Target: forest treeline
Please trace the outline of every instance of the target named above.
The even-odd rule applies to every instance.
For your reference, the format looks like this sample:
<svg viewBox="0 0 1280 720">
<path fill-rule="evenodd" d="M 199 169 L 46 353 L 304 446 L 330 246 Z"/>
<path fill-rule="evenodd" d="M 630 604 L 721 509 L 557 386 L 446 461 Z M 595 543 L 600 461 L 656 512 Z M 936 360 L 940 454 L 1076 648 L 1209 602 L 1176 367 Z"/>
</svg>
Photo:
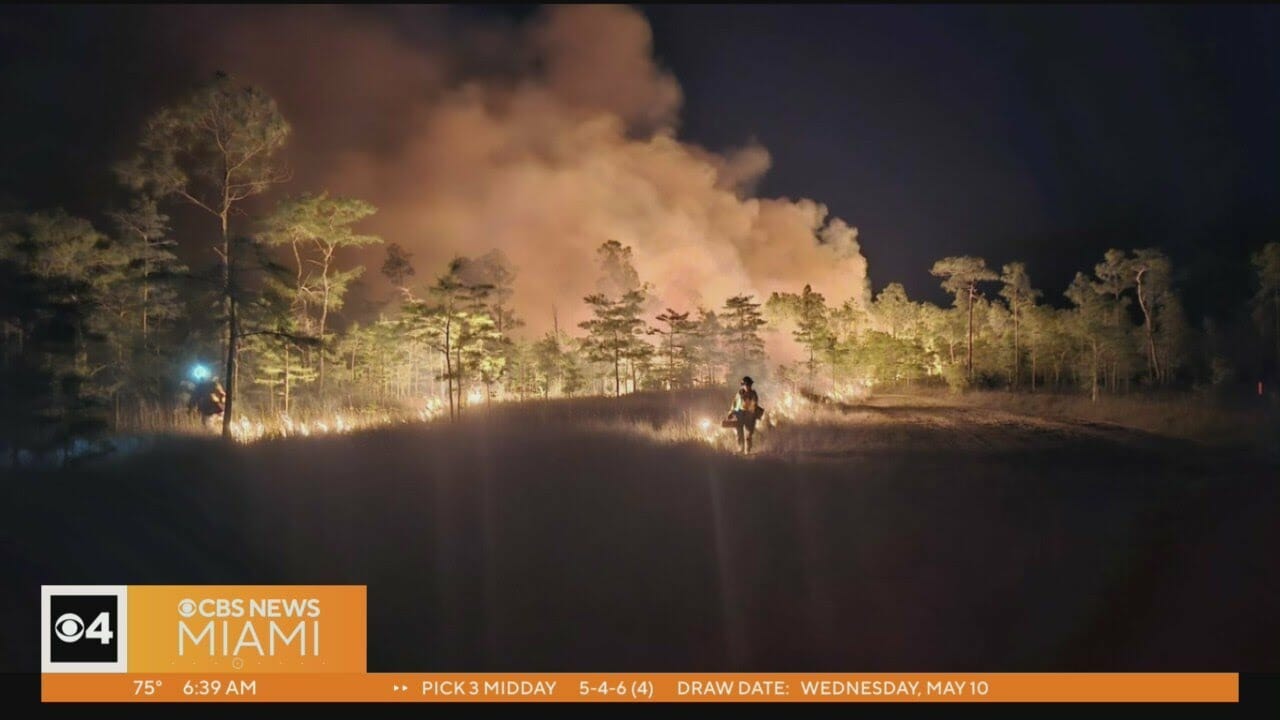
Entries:
<svg viewBox="0 0 1280 720">
<path fill-rule="evenodd" d="M 604 237 L 598 249 L 599 290 L 583 299 L 591 319 L 527 338 L 512 295 L 515 269 L 499 251 L 455 259 L 443 267 L 419 267 L 400 245 L 358 230 L 377 209 L 362 200 L 319 193 L 287 197 L 272 205 L 255 199 L 290 181 L 279 155 L 291 132 L 272 97 L 221 74 L 214 81 L 151 116 L 139 133 L 136 152 L 115 168 L 128 199 L 100 226 L 58 210 L 0 215 L 0 322 L 3 326 L 4 411 L 0 413 L 0 442 L 16 457 L 20 449 L 42 452 L 106 432 L 168 428 L 184 423 L 191 366 L 207 364 L 227 387 L 224 435 L 236 418 L 437 401 L 452 418 L 478 402 L 717 385 L 743 374 L 772 378 L 774 383 L 838 396 L 866 387 L 913 383 L 1100 394 L 1161 387 L 1187 389 L 1262 380 L 1240 376 L 1241 351 L 1185 317 L 1171 260 L 1158 249 L 1109 250 L 1094 267 L 1079 273 L 1053 304 L 1019 261 L 990 268 L 982 257 L 941 258 L 930 270 L 954 301 L 947 307 L 911 300 L 898 282 L 887 285 L 869 302 L 832 303 L 808 286 L 759 298 L 743 293 L 708 307 L 672 308 L 656 304 L 661 292 L 636 273 L 632 248 Z M 1249 257 L 1256 283 L 1250 312 L 1255 344 L 1271 377 L 1280 374 L 1280 247 L 1273 241 Z M 350 319 L 342 313 L 350 288 L 368 269 L 349 263 L 350 248 L 384 244 L 381 272 L 396 290 L 377 317 Z M 170 214 L 181 206 L 195 210 L 198 236 L 212 238 L 209 266 L 189 268 L 179 260 Z M 803 351 L 799 361 L 772 365 L 764 352 L 768 332 L 788 332 Z"/>
</svg>

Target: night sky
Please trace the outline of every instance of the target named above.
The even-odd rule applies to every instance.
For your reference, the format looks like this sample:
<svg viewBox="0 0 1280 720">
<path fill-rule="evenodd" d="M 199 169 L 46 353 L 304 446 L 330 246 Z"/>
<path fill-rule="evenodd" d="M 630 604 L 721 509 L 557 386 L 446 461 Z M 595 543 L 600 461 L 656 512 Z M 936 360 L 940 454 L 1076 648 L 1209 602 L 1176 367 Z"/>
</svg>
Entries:
<svg viewBox="0 0 1280 720">
<path fill-rule="evenodd" d="M 759 188 L 760 195 L 815 198 L 858 227 L 875 291 L 897 279 L 913 297 L 944 300 L 927 268 L 940 256 L 978 254 L 995 266 L 1011 260 L 1027 260 L 1035 283 L 1055 303 L 1076 269 L 1089 270 L 1108 247 L 1161 246 L 1173 257 L 1192 317 L 1232 313 L 1249 293 L 1248 255 L 1280 234 L 1280 98 L 1280 9 L 1272 7 L 808 7 L 642 6 L 652 24 L 656 54 L 684 88 L 680 138 L 718 150 L 757 140 L 772 154 L 773 166 Z M 127 154 L 142 118 L 197 79 L 199 71 L 163 50 L 164 21 L 145 8 L 8 8 L 0 9 L 0 93 L 5 99 L 5 142 L 0 168 L 0 209 L 33 209 L 59 205 L 93 218 L 115 194 L 109 164 Z M 476 12 L 512 22 L 529 13 L 526 9 L 490 8 Z"/>
</svg>

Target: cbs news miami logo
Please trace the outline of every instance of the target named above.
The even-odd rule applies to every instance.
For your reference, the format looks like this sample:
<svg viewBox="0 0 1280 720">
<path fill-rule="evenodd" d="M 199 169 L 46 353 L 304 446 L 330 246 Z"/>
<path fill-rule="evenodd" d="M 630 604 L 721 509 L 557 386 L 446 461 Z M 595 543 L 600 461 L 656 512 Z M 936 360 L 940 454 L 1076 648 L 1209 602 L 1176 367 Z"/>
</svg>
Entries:
<svg viewBox="0 0 1280 720">
<path fill-rule="evenodd" d="M 297 673 L 302 672 L 365 673 L 366 633 L 366 590 L 365 586 L 132 586 L 43 586 L 41 601 L 42 673 L 228 672 L 233 671 Z"/>
</svg>

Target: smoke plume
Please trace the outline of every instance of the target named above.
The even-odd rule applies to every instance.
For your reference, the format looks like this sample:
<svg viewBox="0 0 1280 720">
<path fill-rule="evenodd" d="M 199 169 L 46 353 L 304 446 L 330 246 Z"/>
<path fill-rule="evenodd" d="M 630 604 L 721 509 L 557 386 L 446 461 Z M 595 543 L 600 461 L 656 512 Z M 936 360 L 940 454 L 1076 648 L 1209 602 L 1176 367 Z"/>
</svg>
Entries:
<svg viewBox="0 0 1280 720">
<path fill-rule="evenodd" d="M 554 305 L 563 327 L 585 318 L 582 298 L 597 286 L 596 248 L 610 238 L 632 247 L 640 277 L 655 286 L 661 306 L 718 308 L 731 294 L 797 290 L 808 282 L 832 300 L 867 299 L 866 267 L 855 230 L 816 201 L 753 197 L 753 189 L 770 164 L 769 152 L 756 144 L 720 154 L 679 140 L 677 132 L 682 93 L 677 80 L 654 61 L 650 25 L 638 11 L 620 6 L 547 8 L 518 26 L 459 20 L 440 8 L 417 8 L 382 14 L 328 7 L 261 7 L 235 11 L 182 8 L 180 43 L 202 63 L 259 84 L 276 97 L 295 131 L 288 154 L 296 175 L 288 193 L 324 189 L 373 202 L 380 210 L 365 228 L 412 251 L 418 279 L 428 283 L 452 256 L 502 250 L 516 269 L 514 304 L 534 332 L 549 329 Z M 380 250 L 363 256 L 372 294 L 386 291 L 376 273 Z"/>
</svg>

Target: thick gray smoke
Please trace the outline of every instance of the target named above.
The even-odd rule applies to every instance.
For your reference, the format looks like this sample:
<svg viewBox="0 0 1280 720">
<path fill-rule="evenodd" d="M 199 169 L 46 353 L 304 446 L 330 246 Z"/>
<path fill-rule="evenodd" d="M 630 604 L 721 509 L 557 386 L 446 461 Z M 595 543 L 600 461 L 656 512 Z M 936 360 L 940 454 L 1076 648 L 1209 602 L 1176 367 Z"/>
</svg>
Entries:
<svg viewBox="0 0 1280 720">
<path fill-rule="evenodd" d="M 718 154 L 676 138 L 682 94 L 677 80 L 653 60 L 650 27 L 641 13 L 621 6 L 548 8 L 520 27 L 459 26 L 438 8 L 413 9 L 415 27 L 356 10 L 315 7 L 183 10 L 186 31 L 178 37 L 202 62 L 259 83 L 276 97 L 296 131 L 288 154 L 297 176 L 288 193 L 323 189 L 368 200 L 380 209 L 367 228 L 413 251 L 418 280 L 429 281 L 454 254 L 477 255 L 500 248 L 517 268 L 514 302 L 533 332 L 549 328 L 554 304 L 564 326 L 586 315 L 581 298 L 596 288 L 595 249 L 610 238 L 632 247 L 641 279 L 655 285 L 662 306 L 718 308 L 726 297 L 743 291 L 763 297 L 773 290 L 796 290 L 808 282 L 832 300 L 867 299 L 866 266 L 854 228 L 833 217 L 819 201 L 752 198 L 752 189 L 771 163 L 767 149 L 754 145 Z M 375 284 L 378 252 L 363 256 Z"/>
</svg>

